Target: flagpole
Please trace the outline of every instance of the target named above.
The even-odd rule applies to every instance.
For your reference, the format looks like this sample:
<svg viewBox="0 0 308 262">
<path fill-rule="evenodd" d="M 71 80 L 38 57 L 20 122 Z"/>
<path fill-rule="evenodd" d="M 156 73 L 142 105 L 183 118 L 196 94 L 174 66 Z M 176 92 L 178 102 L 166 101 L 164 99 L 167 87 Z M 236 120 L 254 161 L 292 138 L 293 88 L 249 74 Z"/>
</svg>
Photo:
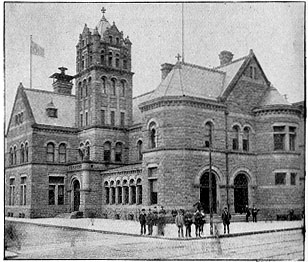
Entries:
<svg viewBox="0 0 308 262">
<path fill-rule="evenodd" d="M 32 35 L 30 35 L 30 90 L 32 87 L 32 49 L 31 51 L 32 47 Z"/>
<path fill-rule="evenodd" d="M 184 3 L 182 3 L 182 61 L 184 64 Z"/>
</svg>

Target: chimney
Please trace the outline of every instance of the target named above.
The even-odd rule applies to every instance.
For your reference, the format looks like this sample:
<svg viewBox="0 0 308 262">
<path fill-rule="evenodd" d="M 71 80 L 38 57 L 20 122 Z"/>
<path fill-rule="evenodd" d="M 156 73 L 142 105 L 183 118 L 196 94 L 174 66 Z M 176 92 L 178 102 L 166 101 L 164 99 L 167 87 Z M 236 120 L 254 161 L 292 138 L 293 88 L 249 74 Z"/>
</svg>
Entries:
<svg viewBox="0 0 308 262">
<path fill-rule="evenodd" d="M 59 67 L 58 69 L 62 72 L 60 73 L 55 73 L 49 77 L 54 79 L 52 86 L 53 84 L 54 92 L 57 93 L 62 94 L 71 95 L 71 91 L 73 86 L 73 84 L 71 81 L 74 77 L 75 76 L 66 75 L 65 72 L 68 69 L 64 67 Z"/>
<path fill-rule="evenodd" d="M 219 55 L 220 62 L 220 66 L 226 65 L 227 64 L 231 62 L 232 62 L 233 56 L 233 54 L 229 51 L 223 50 L 225 51 L 221 51 Z"/>
<path fill-rule="evenodd" d="M 161 65 L 161 73 L 162 71 L 161 77 L 162 82 L 167 76 L 172 69 L 174 65 L 167 63 L 165 63 Z"/>
</svg>

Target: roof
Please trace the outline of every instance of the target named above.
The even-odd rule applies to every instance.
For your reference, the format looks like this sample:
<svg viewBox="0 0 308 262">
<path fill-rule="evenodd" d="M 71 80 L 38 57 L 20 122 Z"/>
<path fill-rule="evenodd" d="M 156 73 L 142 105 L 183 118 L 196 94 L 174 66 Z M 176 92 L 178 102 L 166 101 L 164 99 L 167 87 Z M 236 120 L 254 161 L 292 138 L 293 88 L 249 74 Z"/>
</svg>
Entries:
<svg viewBox="0 0 308 262">
<path fill-rule="evenodd" d="M 232 80 L 239 71 L 241 67 L 244 63 L 248 57 L 249 56 L 244 56 L 244 57 L 237 59 L 232 62 L 222 66 L 216 67 L 215 69 L 226 73 L 225 81 L 224 84 L 223 88 L 222 93 L 224 92 L 231 82 Z"/>
<path fill-rule="evenodd" d="M 188 96 L 197 97 L 215 100 L 220 94 L 222 90 L 225 76 L 225 73 L 216 70 L 198 66 L 186 63 L 177 62 L 177 63 L 170 72 L 167 76 L 159 85 L 151 95 L 148 99 L 152 99 L 160 97 L 173 96 Z"/>
<path fill-rule="evenodd" d="M 50 125 L 66 127 L 75 127 L 75 96 L 71 95 L 65 95 L 47 91 L 34 89 L 29 89 L 23 88 L 29 102 L 34 118 L 35 122 L 38 124 Z M 58 118 L 49 117 L 46 113 L 46 108 L 52 103 L 57 110 Z"/>
<path fill-rule="evenodd" d="M 104 14 L 103 15 L 97 26 L 98 33 L 102 36 L 103 36 L 104 32 L 109 28 L 111 27 L 110 23 L 108 21 L 105 17 Z"/>
<path fill-rule="evenodd" d="M 278 105 L 291 105 L 278 91 L 276 88 L 273 87 L 272 86 L 264 97 L 260 104 L 260 106 Z"/>
<path fill-rule="evenodd" d="M 154 91 L 154 90 L 149 92 L 133 98 L 133 117 L 133 124 L 143 123 L 142 122 L 142 114 L 138 106 L 140 104 L 143 102 L 147 101 Z"/>
</svg>

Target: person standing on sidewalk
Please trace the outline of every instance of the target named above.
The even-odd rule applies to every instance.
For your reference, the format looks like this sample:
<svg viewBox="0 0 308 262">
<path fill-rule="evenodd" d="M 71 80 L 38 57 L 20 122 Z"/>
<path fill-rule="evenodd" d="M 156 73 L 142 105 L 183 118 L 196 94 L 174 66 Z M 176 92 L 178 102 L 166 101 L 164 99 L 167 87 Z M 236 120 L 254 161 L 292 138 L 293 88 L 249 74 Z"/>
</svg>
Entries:
<svg viewBox="0 0 308 262">
<path fill-rule="evenodd" d="M 154 217 L 153 213 L 152 212 L 150 208 L 149 211 L 146 217 L 146 223 L 148 226 L 148 235 L 152 235 L 153 231 Z"/>
<path fill-rule="evenodd" d="M 203 236 L 204 233 L 204 225 L 206 222 L 206 217 L 203 209 L 200 210 L 202 211 L 200 211 L 202 219 L 201 218 L 200 232 Z"/>
<path fill-rule="evenodd" d="M 227 231 L 229 235 L 229 227 L 231 218 L 231 214 L 229 212 L 227 207 L 225 207 L 221 217 L 222 217 L 222 220 L 224 228 L 224 234 L 226 233 L 226 229 L 227 227 Z"/>
<path fill-rule="evenodd" d="M 139 216 L 139 220 L 141 228 L 141 235 L 146 234 L 146 218 L 145 209 L 142 209 L 142 211 Z"/>
<path fill-rule="evenodd" d="M 157 223 L 158 225 L 158 213 L 157 208 L 155 205 L 153 212 L 153 229 L 155 234 L 159 233 L 158 232 Z"/>
<path fill-rule="evenodd" d="M 249 222 L 250 212 L 250 210 L 247 204 L 245 208 L 246 218 L 246 222 Z"/>
<path fill-rule="evenodd" d="M 184 210 L 179 210 L 176 217 L 175 218 L 175 223 L 178 228 L 178 237 L 184 237 L 183 230 L 184 222 L 184 218 L 183 216 Z"/>
<path fill-rule="evenodd" d="M 193 222 L 192 221 L 193 216 L 191 212 L 188 210 L 187 210 L 184 215 L 184 224 L 186 229 L 185 236 L 186 237 L 191 237 L 191 226 Z"/>
<path fill-rule="evenodd" d="M 253 204 L 252 213 L 253 222 L 257 222 L 257 214 L 259 210 L 260 209 L 257 209 Z"/>
<path fill-rule="evenodd" d="M 158 219 L 157 223 L 158 229 L 158 235 L 160 235 L 164 236 L 165 219 L 166 212 L 163 207 L 162 205 L 161 208 L 158 214 Z"/>
<path fill-rule="evenodd" d="M 197 208 L 197 210 L 194 215 L 195 232 L 196 237 L 201 237 L 201 229 L 202 217 L 201 213 Z"/>
</svg>

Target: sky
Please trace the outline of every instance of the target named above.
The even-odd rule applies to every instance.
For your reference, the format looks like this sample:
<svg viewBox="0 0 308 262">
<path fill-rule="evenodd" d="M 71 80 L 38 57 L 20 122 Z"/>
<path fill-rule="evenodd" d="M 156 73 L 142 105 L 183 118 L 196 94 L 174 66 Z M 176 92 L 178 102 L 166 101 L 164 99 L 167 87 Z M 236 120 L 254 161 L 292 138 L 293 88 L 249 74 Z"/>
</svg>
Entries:
<svg viewBox="0 0 308 262">
<path fill-rule="evenodd" d="M 182 3 L 50 3 L 46 2 L 38 3 L 5 3 L 4 10 L 4 57 L 5 61 L 4 74 L 6 122 L 10 116 L 17 89 L 20 82 L 29 89 L 30 77 L 30 37 L 45 50 L 45 57 L 33 56 L 32 88 L 52 91 L 52 79 L 48 77 L 59 71 L 58 67 L 64 66 L 68 68 L 67 74 L 75 76 L 76 50 L 76 45 L 85 23 L 90 28 L 95 28 L 102 16 L 101 10 L 103 6 L 107 9 L 105 16 L 110 23 L 114 21 L 119 30 L 124 32 L 124 38 L 128 35 L 132 43 L 132 70 L 135 74 L 133 78 L 133 92 L 134 96 L 153 90 L 159 85 L 161 78 L 160 65 L 164 63 L 175 63 L 177 54 L 182 52 Z M 184 44 L 185 62 L 207 67 L 214 67 L 219 65 L 218 54 L 223 50 L 232 51 L 235 59 L 248 55 L 250 48 L 254 51 L 267 77 L 276 88 L 283 94 L 287 94 L 288 101 L 292 103 L 304 100 L 304 3 L 288 2 L 238 3 L 207 3 L 184 3 Z"/>
</svg>

